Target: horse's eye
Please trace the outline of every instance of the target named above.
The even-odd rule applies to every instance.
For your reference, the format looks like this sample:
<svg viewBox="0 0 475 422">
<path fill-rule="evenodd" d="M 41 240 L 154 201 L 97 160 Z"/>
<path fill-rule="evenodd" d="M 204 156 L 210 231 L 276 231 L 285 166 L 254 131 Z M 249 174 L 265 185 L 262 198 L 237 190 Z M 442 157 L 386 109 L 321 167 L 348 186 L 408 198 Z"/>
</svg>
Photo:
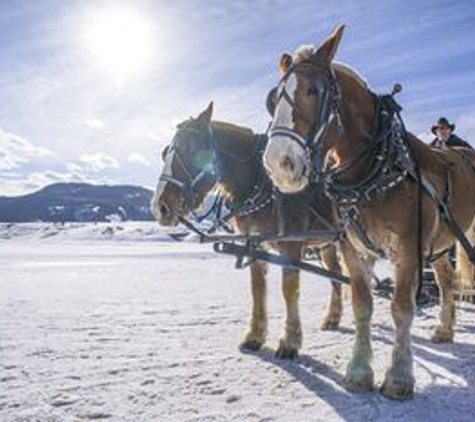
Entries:
<svg viewBox="0 0 475 422">
<path fill-rule="evenodd" d="M 181 153 L 185 154 L 189 154 L 192 150 L 192 143 L 188 142 L 182 142 L 180 145 L 179 149 Z"/>
<path fill-rule="evenodd" d="M 312 86 L 308 89 L 307 94 L 308 96 L 315 95 L 318 93 L 318 90 L 316 86 Z"/>
</svg>

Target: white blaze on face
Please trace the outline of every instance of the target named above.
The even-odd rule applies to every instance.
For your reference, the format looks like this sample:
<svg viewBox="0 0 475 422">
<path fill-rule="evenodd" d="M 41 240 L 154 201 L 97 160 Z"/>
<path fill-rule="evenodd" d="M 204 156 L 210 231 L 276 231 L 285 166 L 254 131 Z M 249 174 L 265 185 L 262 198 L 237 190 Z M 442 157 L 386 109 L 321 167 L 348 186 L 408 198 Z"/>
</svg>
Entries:
<svg viewBox="0 0 475 422">
<path fill-rule="evenodd" d="M 277 105 L 274 115 L 274 119 L 272 123 L 272 127 L 284 127 L 289 129 L 293 129 L 293 111 L 292 107 L 290 103 L 283 98 Z M 295 75 L 291 74 L 286 81 L 285 85 L 279 87 L 277 98 L 281 95 L 283 89 L 285 89 L 291 98 L 294 99 L 297 87 L 297 83 Z"/>
<path fill-rule="evenodd" d="M 307 185 L 307 181 L 303 174 L 305 156 L 305 152 L 299 144 L 291 138 L 286 136 L 277 135 L 271 137 L 265 151 L 264 158 L 264 165 L 268 171 L 273 182 L 280 191 L 287 193 L 291 193 L 296 192 L 302 189 Z M 284 128 L 291 131 L 295 131 L 292 106 L 285 98 L 281 98 L 281 100 L 277 103 L 271 128 L 271 131 L 277 128 Z M 297 82 L 295 74 L 291 74 L 287 79 L 285 85 L 279 88 L 277 97 L 279 98 L 284 88 L 293 101 L 294 100 L 297 88 Z"/>
<path fill-rule="evenodd" d="M 161 214 L 159 206 L 159 196 L 158 191 L 160 184 L 160 182 L 159 182 L 155 191 L 152 199 L 151 210 L 153 215 L 158 222 L 162 221 L 161 220 Z"/>
<path fill-rule="evenodd" d="M 152 204 L 151 209 L 152 213 L 158 222 L 161 222 L 163 217 L 161 211 L 160 205 L 161 198 L 163 194 L 165 186 L 167 182 L 159 181 L 158 183 L 152 199 Z M 172 175 L 171 163 L 173 161 L 169 155 L 163 164 L 162 174 Z"/>
</svg>

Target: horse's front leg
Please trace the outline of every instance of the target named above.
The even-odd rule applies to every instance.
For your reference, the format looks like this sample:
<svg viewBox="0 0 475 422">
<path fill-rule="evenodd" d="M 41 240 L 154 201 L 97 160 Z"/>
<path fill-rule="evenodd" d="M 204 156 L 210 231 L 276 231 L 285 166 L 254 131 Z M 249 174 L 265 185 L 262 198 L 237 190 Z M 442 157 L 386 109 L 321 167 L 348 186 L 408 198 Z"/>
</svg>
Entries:
<svg viewBox="0 0 475 422">
<path fill-rule="evenodd" d="M 352 301 L 356 332 L 352 358 L 347 367 L 345 379 L 347 388 L 351 391 L 364 391 L 373 389 L 374 381 L 374 375 L 371 366 L 372 353 L 370 324 L 373 310 L 373 303 L 371 289 L 371 284 L 372 270 L 375 260 L 371 258 L 365 259 L 359 254 L 355 250 L 351 244 L 347 242 L 342 242 L 341 247 L 344 259 L 350 275 L 352 292 Z"/>
<path fill-rule="evenodd" d="M 328 306 L 326 315 L 321 325 L 322 330 L 337 330 L 341 321 L 342 311 L 342 288 L 341 283 L 336 282 L 332 282 L 332 290 Z M 323 249 L 320 253 L 323 261 L 328 270 L 336 272 L 342 272 L 338 260 L 336 247 L 332 245 Z"/>
<path fill-rule="evenodd" d="M 260 261 L 256 261 L 251 264 L 250 268 L 252 297 L 252 316 L 249 325 L 249 327 L 245 334 L 240 346 L 242 349 L 254 351 L 259 350 L 266 341 L 268 328 L 267 309 L 267 282 L 266 278 L 267 272 L 267 264 Z"/>
<path fill-rule="evenodd" d="M 412 398 L 414 390 L 413 363 L 413 357 L 411 347 L 411 327 L 414 315 L 415 301 L 415 283 L 418 265 L 417 260 L 417 254 L 415 250 L 413 254 L 409 253 L 399 257 L 395 263 L 396 271 L 396 282 L 394 296 L 391 305 L 392 314 L 395 325 L 395 338 L 392 355 L 391 367 L 387 370 L 384 382 L 381 387 L 382 393 L 389 398 L 399 400 L 403 400 Z"/>
<path fill-rule="evenodd" d="M 286 309 L 286 317 L 284 327 L 284 332 L 279 342 L 278 348 L 276 352 L 276 356 L 283 359 L 295 359 L 297 356 L 302 344 L 302 332 L 298 306 L 299 292 L 299 271 L 294 269 L 284 268 L 282 272 L 282 286 Z M 300 259 L 301 255 L 301 246 L 285 247 L 285 255 L 294 259 Z"/>
<path fill-rule="evenodd" d="M 448 253 L 447 253 L 433 263 L 436 274 L 436 278 L 439 288 L 441 300 L 440 321 L 439 325 L 436 328 L 432 337 L 432 341 L 439 343 L 448 342 L 452 342 L 454 337 L 454 331 L 456 307 L 454 299 L 455 285 L 455 272 L 451 263 L 450 258 Z"/>
</svg>

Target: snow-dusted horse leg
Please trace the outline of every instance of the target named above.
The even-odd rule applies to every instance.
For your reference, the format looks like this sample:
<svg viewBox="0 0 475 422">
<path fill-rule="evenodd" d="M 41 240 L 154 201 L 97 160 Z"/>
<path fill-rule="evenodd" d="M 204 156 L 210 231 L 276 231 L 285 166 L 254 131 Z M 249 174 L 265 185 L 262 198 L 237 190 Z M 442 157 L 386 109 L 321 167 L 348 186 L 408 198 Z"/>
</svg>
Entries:
<svg viewBox="0 0 475 422">
<path fill-rule="evenodd" d="M 245 334 L 240 346 L 243 349 L 253 351 L 259 350 L 266 341 L 268 329 L 267 308 L 267 282 L 266 278 L 267 272 L 267 264 L 263 262 L 257 261 L 250 265 L 252 298 L 252 316 L 249 325 L 249 327 Z"/>
<path fill-rule="evenodd" d="M 381 392 L 390 399 L 403 400 L 412 398 L 414 390 L 413 359 L 411 347 L 411 327 L 414 315 L 415 303 L 415 291 L 414 286 L 418 271 L 417 250 L 414 248 L 400 248 L 407 253 L 398 255 L 395 262 L 396 274 L 395 272 L 396 280 L 394 296 L 391 305 L 391 310 L 395 326 L 395 337 L 392 355 L 392 360 L 390 368 L 386 372 L 385 379 L 381 387 Z"/>
<path fill-rule="evenodd" d="M 371 320 L 373 309 L 373 302 L 371 290 L 371 286 L 372 268 L 374 263 L 374 259 L 363 259 L 361 255 L 357 253 L 353 246 L 347 242 L 342 242 L 342 249 L 343 255 L 347 264 L 351 280 L 353 313 L 354 313 L 356 332 L 352 358 L 347 367 L 345 379 L 346 387 L 351 391 L 364 391 L 373 389 L 374 381 L 374 375 L 371 366 L 372 353 L 371 340 Z"/>
<path fill-rule="evenodd" d="M 342 311 L 342 288 L 341 283 L 336 282 L 332 282 L 332 291 L 326 314 L 321 325 L 321 330 L 337 330 L 341 321 Z M 333 246 L 327 247 L 321 250 L 321 256 L 324 263 L 328 270 L 340 273 L 341 269 L 338 260 L 336 248 Z"/>
<path fill-rule="evenodd" d="M 285 301 L 286 311 L 286 316 L 284 324 L 284 332 L 279 341 L 279 345 L 276 352 L 276 356 L 283 359 L 295 359 L 297 356 L 302 344 L 302 332 L 298 306 L 299 290 L 299 271 L 291 269 L 284 269 L 283 274 L 282 287 Z"/>
<path fill-rule="evenodd" d="M 454 329 L 456 308 L 454 298 L 456 277 L 455 276 L 455 272 L 450 261 L 449 253 L 446 253 L 432 264 L 434 268 L 436 276 L 436 280 L 439 288 L 441 307 L 439 316 L 440 320 L 439 324 L 436 328 L 432 336 L 432 341 L 439 343 L 448 342 L 452 342 L 454 337 Z"/>
<path fill-rule="evenodd" d="M 284 323 L 284 331 L 279 341 L 279 345 L 276 352 L 276 356 L 283 359 L 295 359 L 302 345 L 302 332 L 300 319 L 298 302 L 299 298 L 299 271 L 294 269 L 284 268 L 282 271 L 282 289 L 285 302 L 286 315 Z M 285 248 L 283 246 L 282 250 L 288 258 L 296 259 L 300 259 L 301 255 L 301 249 L 293 247 Z"/>
</svg>

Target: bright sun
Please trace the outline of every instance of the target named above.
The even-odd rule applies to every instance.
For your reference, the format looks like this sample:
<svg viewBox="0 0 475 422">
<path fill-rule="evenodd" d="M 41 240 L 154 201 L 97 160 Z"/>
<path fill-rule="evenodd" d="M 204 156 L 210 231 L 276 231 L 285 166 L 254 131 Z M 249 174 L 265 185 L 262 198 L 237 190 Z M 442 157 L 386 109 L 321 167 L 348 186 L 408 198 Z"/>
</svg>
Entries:
<svg viewBox="0 0 475 422">
<path fill-rule="evenodd" d="M 96 11 L 85 25 L 85 35 L 88 48 L 92 54 L 96 65 L 113 78 L 114 82 L 120 88 L 132 77 L 144 69 L 150 64 L 152 56 L 152 45 L 153 37 L 151 24 L 146 17 L 141 15 L 136 11 L 128 9 L 105 9 Z"/>
</svg>

